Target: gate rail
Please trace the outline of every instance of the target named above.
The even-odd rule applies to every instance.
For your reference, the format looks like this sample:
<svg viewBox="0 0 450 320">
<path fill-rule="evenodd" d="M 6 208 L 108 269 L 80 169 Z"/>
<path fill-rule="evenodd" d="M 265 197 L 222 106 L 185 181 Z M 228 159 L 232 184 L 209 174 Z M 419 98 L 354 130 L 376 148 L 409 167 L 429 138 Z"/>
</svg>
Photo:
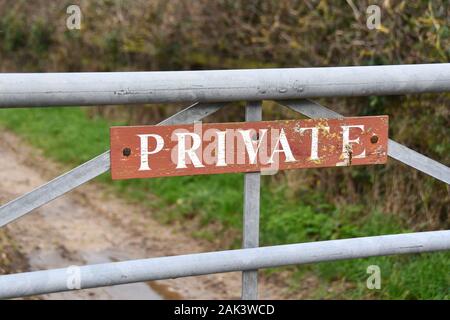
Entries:
<svg viewBox="0 0 450 320">
<path fill-rule="evenodd" d="M 241 70 L 161 72 L 73 73 L 25 74 L 0 74 L 0 108 L 13 107 L 54 106 L 172 102 L 195 102 L 194 104 L 163 121 L 159 125 L 190 123 L 198 121 L 225 106 L 227 102 L 245 100 L 250 101 L 246 108 L 246 121 L 258 121 L 261 117 L 261 100 L 269 99 L 311 118 L 338 118 L 343 116 L 306 98 L 338 96 L 359 96 L 437 92 L 450 92 L 450 64 L 435 64 L 358 67 Z M 244 249 L 81 266 L 81 288 L 87 288 L 152 280 L 181 277 L 220 272 L 243 271 L 243 299 L 257 299 L 257 269 L 278 266 L 396 254 L 450 250 L 450 230 L 436 231 L 275 246 L 258 248 L 259 228 L 259 173 L 246 173 L 245 177 L 244 230 Z M 24 195 L 5 204 L 0 207 L 0 227 L 5 225 L 102 174 L 110 169 L 110 155 L 107 151 L 102 154 Z M 67 269 L 55 269 L 0 276 L 0 299 L 70 290 L 67 284 Z M 412 150 L 394 141 L 389 139 L 387 155 L 450 185 L 450 168 Z"/>
<path fill-rule="evenodd" d="M 356 238 L 352 239 L 336 240 L 284 245 L 246 249 L 231 250 L 136 260 L 80 266 L 81 288 L 91 288 L 145 281 L 194 276 L 216 273 L 258 269 L 289 265 L 303 264 L 387 255 L 428 252 L 450 249 L 450 231 L 434 231 L 406 234 Z M 7 298 L 56 292 L 67 291 L 67 280 L 69 273 L 67 268 L 54 269 L 0 276 L 0 294 L 1 298 Z"/>
</svg>

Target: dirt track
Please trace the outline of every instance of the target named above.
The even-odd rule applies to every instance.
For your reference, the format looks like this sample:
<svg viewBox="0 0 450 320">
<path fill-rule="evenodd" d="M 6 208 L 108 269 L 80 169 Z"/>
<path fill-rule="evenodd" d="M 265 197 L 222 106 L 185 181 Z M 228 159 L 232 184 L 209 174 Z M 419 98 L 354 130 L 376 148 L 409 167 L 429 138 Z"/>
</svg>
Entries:
<svg viewBox="0 0 450 320">
<path fill-rule="evenodd" d="M 8 232 L 20 246 L 20 250 L 29 260 L 30 270 L 36 270 L 113 261 L 200 252 L 208 250 L 208 246 L 187 236 L 182 234 L 173 227 L 162 225 L 153 219 L 147 209 L 131 204 L 114 196 L 106 186 L 91 182 L 11 223 L 7 227 Z M 37 297 L 45 299 L 159 299 L 163 298 L 210 299 L 239 298 L 241 273 L 228 273 L 136 284 L 52 294 Z M 0 203 L 4 203 L 44 183 L 67 169 L 43 157 L 40 152 L 30 147 L 10 132 L 0 131 Z M 280 290 L 262 280 L 260 284 L 260 297 L 264 299 L 281 297 Z"/>
</svg>

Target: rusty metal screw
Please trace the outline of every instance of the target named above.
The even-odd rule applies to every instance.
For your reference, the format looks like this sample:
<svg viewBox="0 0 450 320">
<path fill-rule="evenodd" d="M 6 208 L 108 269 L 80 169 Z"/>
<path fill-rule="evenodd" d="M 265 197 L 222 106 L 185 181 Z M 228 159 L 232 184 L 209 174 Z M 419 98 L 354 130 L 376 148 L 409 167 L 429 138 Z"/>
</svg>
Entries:
<svg viewBox="0 0 450 320">
<path fill-rule="evenodd" d="M 123 149 L 123 155 L 127 157 L 131 155 L 131 149 L 127 147 Z"/>
<path fill-rule="evenodd" d="M 371 137 L 370 140 L 372 144 L 374 144 L 378 142 L 378 136 L 375 135 Z"/>
</svg>

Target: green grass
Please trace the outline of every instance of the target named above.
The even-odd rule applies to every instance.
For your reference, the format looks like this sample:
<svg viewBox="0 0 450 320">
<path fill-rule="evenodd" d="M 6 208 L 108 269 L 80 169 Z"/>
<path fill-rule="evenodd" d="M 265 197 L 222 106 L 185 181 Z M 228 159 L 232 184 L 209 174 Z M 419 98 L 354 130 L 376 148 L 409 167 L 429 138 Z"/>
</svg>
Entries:
<svg viewBox="0 0 450 320">
<path fill-rule="evenodd" d="M 333 262 L 290 268 L 293 272 L 290 284 L 293 290 L 299 287 L 303 278 L 312 275 L 319 280 L 318 288 L 311 290 L 313 297 L 342 298 L 428 299 L 449 299 L 449 277 L 450 253 L 436 253 L 390 257 L 383 257 L 337 262 Z M 212 240 L 229 235 L 226 231 L 234 230 L 233 234 L 238 235 L 242 225 L 242 205 L 243 175 L 233 174 L 111 181 L 109 174 L 104 174 L 97 180 L 113 185 L 117 192 L 131 200 L 141 202 L 152 208 L 157 208 L 157 217 L 164 222 L 193 220 L 199 227 L 192 235 Z M 411 231 L 403 227 L 403 223 L 391 215 L 380 212 L 375 208 L 367 208 L 351 205 L 337 207 L 326 202 L 321 194 L 315 192 L 303 193 L 301 199 L 287 196 L 287 187 L 267 177 L 262 177 L 263 189 L 261 203 L 261 245 L 269 245 L 405 232 Z M 0 110 L 0 124 L 17 133 L 44 152 L 46 156 L 66 164 L 77 165 L 88 160 L 109 148 L 109 126 L 125 123 L 113 123 L 101 118 L 89 119 L 84 108 L 36 108 Z M 382 290 L 370 290 L 366 288 L 367 266 L 373 264 L 381 266 Z M 328 290 L 330 283 L 347 282 L 346 290 L 337 292 Z M 239 235 L 226 241 L 232 247 L 239 247 L 241 239 Z M 265 272 L 277 272 L 281 267 Z"/>
</svg>

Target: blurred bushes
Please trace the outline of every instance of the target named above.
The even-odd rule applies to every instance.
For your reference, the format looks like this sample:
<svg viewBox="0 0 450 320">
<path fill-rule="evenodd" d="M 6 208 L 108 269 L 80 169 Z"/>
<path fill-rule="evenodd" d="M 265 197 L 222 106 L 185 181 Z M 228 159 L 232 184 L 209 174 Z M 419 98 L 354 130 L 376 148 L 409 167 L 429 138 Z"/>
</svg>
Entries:
<svg viewBox="0 0 450 320">
<path fill-rule="evenodd" d="M 305 67 L 446 62 L 450 56 L 449 6 L 447 0 L 423 1 L 308 1 L 269 0 L 265 1 L 191 0 L 78 1 L 82 11 L 82 30 L 66 30 L 66 7 L 73 2 L 66 1 L 50 2 L 46 1 L 0 0 L 0 65 L 2 72 L 30 71 L 108 71 L 131 70 L 173 70 L 233 68 L 284 67 Z M 303 195 L 311 188 L 325 194 L 327 200 L 339 205 L 351 203 L 365 206 L 368 214 L 375 209 L 395 213 L 410 226 L 419 229 L 448 228 L 448 216 L 450 201 L 448 186 L 391 160 L 387 166 L 290 171 L 274 178 L 274 183 L 288 184 L 290 197 L 305 200 Z M 434 94 L 399 97 L 376 97 L 320 100 L 326 105 L 347 115 L 390 114 L 390 135 L 396 140 L 445 164 L 450 165 L 449 110 L 450 94 Z M 173 112 L 177 107 L 144 107 L 119 108 L 112 112 L 102 108 L 95 112 L 108 117 L 124 117 L 131 122 L 153 123 Z M 381 6 L 382 26 L 377 31 L 366 28 L 366 6 L 376 3 Z M 277 118 L 293 115 L 271 105 L 265 105 L 266 111 Z M 242 113 L 238 110 L 222 116 L 218 120 L 241 120 Z M 314 223 L 321 224 L 318 216 Z"/>
</svg>

